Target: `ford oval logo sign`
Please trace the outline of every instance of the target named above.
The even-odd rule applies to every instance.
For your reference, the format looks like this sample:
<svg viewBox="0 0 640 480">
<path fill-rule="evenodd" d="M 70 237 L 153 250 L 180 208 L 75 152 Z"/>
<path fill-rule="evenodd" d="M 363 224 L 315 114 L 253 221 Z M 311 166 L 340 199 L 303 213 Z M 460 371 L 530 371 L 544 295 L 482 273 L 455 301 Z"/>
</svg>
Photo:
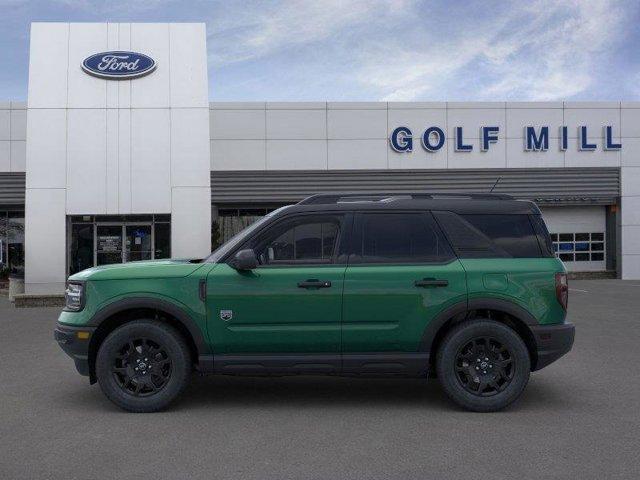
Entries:
<svg viewBox="0 0 640 480">
<path fill-rule="evenodd" d="M 88 57 L 82 62 L 82 68 L 86 73 L 100 78 L 109 79 L 130 79 L 140 77 L 151 73 L 156 67 L 156 62 L 150 57 L 146 55 L 134 52 L 122 51 L 112 51 L 94 54 Z"/>
</svg>

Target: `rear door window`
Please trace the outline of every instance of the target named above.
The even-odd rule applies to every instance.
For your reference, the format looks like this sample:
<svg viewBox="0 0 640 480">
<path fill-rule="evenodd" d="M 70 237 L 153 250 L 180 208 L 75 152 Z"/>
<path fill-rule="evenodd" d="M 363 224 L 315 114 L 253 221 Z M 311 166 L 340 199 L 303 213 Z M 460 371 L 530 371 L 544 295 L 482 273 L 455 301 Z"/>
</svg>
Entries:
<svg viewBox="0 0 640 480">
<path fill-rule="evenodd" d="M 459 256 L 463 258 L 536 258 L 541 257 L 541 249 L 529 215 L 521 214 L 470 214 L 460 215 L 450 212 L 437 212 L 436 216 L 448 235 Z"/>
<path fill-rule="evenodd" d="M 453 252 L 430 214 L 423 212 L 400 212 L 396 213 L 363 213 L 358 216 L 356 222 L 356 238 L 352 259 L 352 263 L 424 263 L 443 262 L 451 260 L 454 256 Z"/>
</svg>

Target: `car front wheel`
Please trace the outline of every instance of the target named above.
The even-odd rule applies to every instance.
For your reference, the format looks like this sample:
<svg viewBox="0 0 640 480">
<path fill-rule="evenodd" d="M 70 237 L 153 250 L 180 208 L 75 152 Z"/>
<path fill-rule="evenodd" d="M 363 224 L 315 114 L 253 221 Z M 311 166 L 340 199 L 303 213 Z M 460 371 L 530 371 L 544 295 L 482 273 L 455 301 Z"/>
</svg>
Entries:
<svg viewBox="0 0 640 480">
<path fill-rule="evenodd" d="M 137 320 L 122 325 L 109 334 L 100 346 L 96 360 L 96 375 L 100 386 L 105 395 L 114 403 L 123 409 L 134 412 L 151 412 L 163 409 L 178 397 L 188 383 L 192 371 L 188 346 L 180 333 L 171 326 L 155 320 Z"/>
<path fill-rule="evenodd" d="M 447 395 L 455 402 L 464 408 L 472 411 L 483 412 L 497 411 L 506 407 L 518 399 L 527 385 L 530 373 L 530 357 L 526 346 L 518 334 L 508 326 L 492 320 L 473 320 L 460 323 L 447 333 L 438 351 L 436 365 L 438 377 Z"/>
</svg>

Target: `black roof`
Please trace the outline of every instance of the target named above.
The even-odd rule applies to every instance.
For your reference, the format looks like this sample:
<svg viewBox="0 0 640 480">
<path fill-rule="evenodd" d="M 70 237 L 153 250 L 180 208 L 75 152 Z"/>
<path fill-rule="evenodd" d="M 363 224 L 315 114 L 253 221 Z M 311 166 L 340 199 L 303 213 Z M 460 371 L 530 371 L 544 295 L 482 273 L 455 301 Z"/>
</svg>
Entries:
<svg viewBox="0 0 640 480">
<path fill-rule="evenodd" d="M 541 214 L 536 204 L 530 201 L 513 199 L 510 195 L 479 193 L 480 194 L 454 193 L 331 193 L 313 195 L 286 209 L 287 213 L 307 211 L 312 211 L 389 210 L 437 210 L 450 211 L 462 214 Z"/>
</svg>

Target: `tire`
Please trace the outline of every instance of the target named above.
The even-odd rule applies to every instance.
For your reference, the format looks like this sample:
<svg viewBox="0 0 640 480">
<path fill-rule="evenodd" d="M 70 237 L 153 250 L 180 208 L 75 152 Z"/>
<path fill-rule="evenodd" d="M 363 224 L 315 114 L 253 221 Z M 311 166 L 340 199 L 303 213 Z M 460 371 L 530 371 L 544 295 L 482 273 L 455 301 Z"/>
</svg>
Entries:
<svg viewBox="0 0 640 480">
<path fill-rule="evenodd" d="M 438 378 L 447 395 L 456 403 L 467 410 L 478 412 L 489 412 L 501 410 L 516 401 L 521 395 L 529 380 L 531 363 L 527 347 L 518 334 L 508 326 L 492 320 L 479 319 L 459 323 L 447 333 L 437 353 L 436 368 Z"/>
<path fill-rule="evenodd" d="M 110 333 L 100 346 L 96 360 L 96 376 L 102 391 L 113 403 L 125 410 L 133 412 L 154 412 L 164 409 L 180 395 L 189 382 L 192 368 L 189 349 L 182 335 L 172 327 L 156 320 L 135 320 L 119 327 Z"/>
</svg>

